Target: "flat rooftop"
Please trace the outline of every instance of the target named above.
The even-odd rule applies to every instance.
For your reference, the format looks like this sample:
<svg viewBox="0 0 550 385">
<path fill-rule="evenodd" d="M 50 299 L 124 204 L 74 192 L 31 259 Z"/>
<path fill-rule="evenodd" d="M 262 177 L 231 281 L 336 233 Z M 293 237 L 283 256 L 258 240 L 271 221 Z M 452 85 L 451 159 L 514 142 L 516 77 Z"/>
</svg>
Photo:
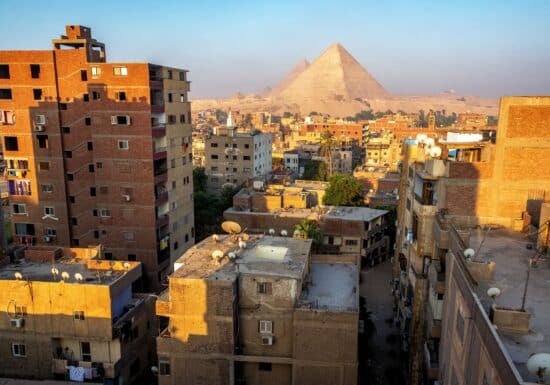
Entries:
<svg viewBox="0 0 550 385">
<path fill-rule="evenodd" d="M 309 257 L 312 241 L 308 239 L 303 239 L 262 235 L 249 235 L 249 239 L 245 241 L 247 247 L 242 249 L 239 246 L 239 238 L 243 235 L 217 235 L 217 242 L 212 235 L 191 248 L 175 262 L 174 272 L 169 278 L 209 279 L 220 280 L 235 280 L 239 274 L 245 274 L 277 276 L 299 279 L 303 277 L 306 265 Z M 223 253 L 223 257 L 216 261 L 211 254 L 218 250 Z M 235 253 L 236 257 L 233 261 L 227 256 L 231 252 Z"/>
<path fill-rule="evenodd" d="M 528 271 L 528 261 L 537 254 L 535 247 L 531 250 L 526 247 L 534 244 L 524 234 L 502 229 L 489 231 L 476 259 L 496 262 L 495 277 L 495 282 L 479 282 L 475 290 L 488 316 L 492 301 L 486 294 L 488 288 L 495 287 L 500 289 L 501 293 L 496 299 L 496 306 L 514 309 L 520 309 Z M 513 362 L 524 380 L 536 382 L 536 378 L 528 373 L 526 366 L 526 361 L 532 353 L 550 352 L 550 290 L 550 262 L 547 258 L 538 261 L 537 266 L 532 268 L 529 279 L 525 306 L 525 310 L 532 315 L 530 322 L 530 333 L 526 335 L 515 335 L 501 332 L 497 329 L 498 334 Z M 487 231 L 478 229 L 472 232 L 470 240 L 470 246 L 476 251 Z"/>
<path fill-rule="evenodd" d="M 91 259 L 85 260 L 67 257 L 63 257 L 53 263 L 49 262 L 38 262 L 21 260 L 20 262 L 9 264 L 0 268 L 0 280 L 15 280 L 15 274 L 19 272 L 22 276 L 22 280 L 40 282 L 58 282 L 62 280 L 62 273 L 65 272 L 69 274 L 69 278 L 64 280 L 67 283 L 77 283 L 76 274 L 80 274 L 82 278 L 81 284 L 110 285 L 129 272 L 139 267 L 140 262 L 111 261 Z M 59 272 L 56 277 L 52 272 L 52 268 L 56 268 Z"/>
<path fill-rule="evenodd" d="M 226 210 L 226 212 L 238 214 L 246 213 L 250 215 L 276 215 L 280 217 L 299 218 L 317 220 L 329 219 L 334 220 L 369 222 L 388 213 L 386 210 L 373 209 L 365 207 L 333 206 L 320 206 L 313 208 L 281 208 L 266 212 L 252 212 L 248 210 L 239 210 L 232 207 Z"/>
<path fill-rule="evenodd" d="M 357 266 L 353 264 L 333 263 L 312 263 L 310 267 L 310 278 L 311 282 L 303 292 L 300 301 L 300 306 L 315 309 L 334 311 L 358 311 L 358 271 Z"/>
</svg>

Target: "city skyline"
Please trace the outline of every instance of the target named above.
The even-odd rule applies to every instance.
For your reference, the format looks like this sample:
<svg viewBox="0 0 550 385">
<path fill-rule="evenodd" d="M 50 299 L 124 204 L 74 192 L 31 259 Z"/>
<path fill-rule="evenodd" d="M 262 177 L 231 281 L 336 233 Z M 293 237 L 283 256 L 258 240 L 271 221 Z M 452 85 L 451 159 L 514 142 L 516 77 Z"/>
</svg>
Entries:
<svg viewBox="0 0 550 385">
<path fill-rule="evenodd" d="M 335 5 L 324 2 L 294 4 L 290 2 L 264 3 L 241 1 L 226 3 L 210 2 L 193 4 L 186 8 L 176 2 L 166 2 L 160 7 L 153 8 L 142 2 L 123 1 L 111 4 L 100 2 L 72 7 L 57 1 L 47 3 L 3 1 L 0 10 L 11 15 L 10 21 L 0 25 L 0 33 L 7 37 L 15 27 L 15 20 L 35 16 L 39 19 L 23 32 L 0 41 L 0 50 L 51 49 L 47 39 L 37 39 L 36 35 L 48 37 L 57 35 L 60 20 L 72 24 L 81 24 L 91 27 L 98 39 L 108 44 L 107 57 L 112 62 L 132 60 L 174 65 L 190 69 L 192 82 L 191 98 L 227 97 L 238 91 L 245 93 L 260 92 L 268 86 L 275 86 L 299 60 L 306 58 L 311 62 L 332 43 L 340 42 L 392 94 L 433 94 L 453 89 L 459 94 L 494 98 L 511 94 L 538 95 L 547 93 L 550 88 L 550 54 L 546 48 L 545 37 L 550 31 L 547 21 L 550 11 L 550 5 L 541 1 L 514 1 L 504 4 L 488 1 L 480 5 L 470 1 L 455 5 L 421 1 L 412 6 L 400 1 L 378 4 L 349 1 Z"/>
</svg>

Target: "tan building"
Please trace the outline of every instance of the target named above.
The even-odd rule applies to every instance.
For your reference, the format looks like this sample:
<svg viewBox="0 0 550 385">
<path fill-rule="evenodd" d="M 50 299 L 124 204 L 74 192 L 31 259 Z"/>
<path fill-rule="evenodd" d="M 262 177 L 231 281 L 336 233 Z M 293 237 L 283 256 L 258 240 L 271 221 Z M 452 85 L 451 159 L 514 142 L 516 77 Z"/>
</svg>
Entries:
<svg viewBox="0 0 550 385">
<path fill-rule="evenodd" d="M 268 175 L 272 170 L 272 153 L 271 134 L 258 131 L 236 131 L 230 111 L 226 127 L 217 128 L 212 135 L 207 135 L 204 140 L 204 162 L 205 172 L 208 177 L 207 184 L 209 192 L 219 192 L 226 186 L 238 187 L 252 178 Z"/>
<path fill-rule="evenodd" d="M 311 240 L 251 235 L 243 245 L 236 235 L 219 235 L 210 237 L 196 245 L 177 261 L 175 271 L 169 278 L 169 288 L 157 302 L 157 315 L 169 318 L 167 327 L 157 339 L 159 385 L 190 383 L 195 385 L 226 384 L 293 384 L 314 385 L 357 384 L 358 286 L 358 270 L 354 264 L 319 262 L 313 261 L 310 254 Z"/>
<path fill-rule="evenodd" d="M 150 366 L 154 364 L 156 325 L 154 314 L 154 296 L 134 294 L 132 287 L 140 278 L 142 266 L 139 262 L 111 261 L 96 259 L 100 248 L 76 249 L 56 249 L 32 248 L 25 251 L 25 259 L 13 264 L 8 263 L 0 267 L 0 368 L 0 377 L 8 377 L 42 379 L 76 379 L 84 374 L 86 380 L 108 384 L 141 382 L 150 376 Z"/>
<path fill-rule="evenodd" d="M 192 191 L 192 170 L 190 104 L 187 97 L 190 85 L 186 70 L 145 63 L 107 63 L 104 45 L 93 39 L 90 28 L 76 25 L 66 26 L 66 34 L 53 41 L 53 50 L 33 51 L 0 51 L 0 136 L 8 169 L 7 174 L 15 241 L 20 244 L 59 247 L 83 247 L 100 243 L 105 246 L 105 257 L 129 260 L 142 259 L 151 289 L 157 289 L 173 260 L 194 243 Z"/>
<path fill-rule="evenodd" d="M 430 363 L 430 371 L 425 371 L 425 357 L 435 357 L 429 350 L 437 351 L 441 335 L 441 326 L 445 321 L 444 302 L 455 300 L 447 296 L 445 289 L 445 256 L 449 247 L 447 226 L 451 222 L 473 227 L 477 225 L 504 228 L 516 231 L 539 226 L 543 203 L 550 195 L 550 174 L 544 160 L 550 156 L 547 127 L 550 117 L 550 97 L 506 97 L 501 99 L 499 121 L 495 136 L 489 132 L 447 133 L 445 139 L 440 139 L 437 146 L 428 147 L 427 142 L 406 146 L 401 178 L 395 265 L 398 318 L 403 330 L 404 347 L 410 351 L 410 371 L 412 384 L 438 380 L 437 359 Z M 426 341 L 430 349 L 425 351 Z M 466 236 L 458 229 L 458 234 Z"/>
<path fill-rule="evenodd" d="M 308 181 L 298 181 L 293 185 L 286 186 L 276 185 L 271 185 L 257 189 L 251 188 L 242 189 L 233 199 L 234 206 L 224 211 L 224 218 L 238 223 L 249 231 L 255 233 L 263 233 L 274 232 L 278 234 L 284 231 L 290 235 L 294 233 L 296 225 L 305 220 L 309 220 L 318 223 L 322 234 L 322 239 L 319 249 L 320 253 L 340 255 L 342 260 L 351 261 L 361 266 L 371 266 L 387 258 L 390 252 L 387 217 L 387 211 L 360 207 L 322 206 L 322 197 L 325 191 L 318 187 L 327 185 Z"/>
</svg>

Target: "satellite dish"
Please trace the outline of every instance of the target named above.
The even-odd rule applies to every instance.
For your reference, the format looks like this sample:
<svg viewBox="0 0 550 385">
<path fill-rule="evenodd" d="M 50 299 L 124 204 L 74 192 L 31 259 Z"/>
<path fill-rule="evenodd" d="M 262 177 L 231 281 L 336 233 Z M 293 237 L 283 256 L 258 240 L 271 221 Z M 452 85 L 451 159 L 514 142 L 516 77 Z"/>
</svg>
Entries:
<svg viewBox="0 0 550 385">
<path fill-rule="evenodd" d="M 281 236 L 286 237 L 288 234 L 289 233 L 285 230 L 283 230 L 280 232 Z"/>
<path fill-rule="evenodd" d="M 492 287 L 487 290 L 487 295 L 493 299 L 493 300 L 501 294 L 501 290 L 500 289 L 495 287 Z"/>
<path fill-rule="evenodd" d="M 271 228 L 270 228 L 268 232 L 270 235 L 274 235 L 275 233 L 275 229 Z"/>
<path fill-rule="evenodd" d="M 129 262 L 125 262 L 123 265 L 124 268 L 128 270 L 128 268 L 129 270 L 131 266 Z"/>
<path fill-rule="evenodd" d="M 238 223 L 231 221 L 224 221 L 221 226 L 224 231 L 230 234 L 237 234 L 241 232 L 242 231 L 241 227 Z"/>
<path fill-rule="evenodd" d="M 550 354 L 546 353 L 538 353 L 530 356 L 526 364 L 528 371 L 532 374 L 537 375 L 540 383 L 544 383 L 545 372 L 546 373 L 550 367 Z"/>
<path fill-rule="evenodd" d="M 55 279 L 59 274 L 59 270 L 57 268 L 53 267 L 52 266 L 51 272 Z"/>
<path fill-rule="evenodd" d="M 431 147 L 434 146 L 435 142 L 436 141 L 432 138 L 427 138 L 425 141 L 425 143 L 427 147 Z"/>
<path fill-rule="evenodd" d="M 232 260 L 236 259 L 236 253 L 232 252 L 230 252 L 228 253 L 228 257 L 231 261 Z"/>
<path fill-rule="evenodd" d="M 293 234 L 295 237 L 299 236 L 301 234 L 300 230 L 295 230 Z"/>
<path fill-rule="evenodd" d="M 68 272 L 63 272 L 62 271 L 61 276 L 63 280 L 68 280 L 70 276 Z"/>
<path fill-rule="evenodd" d="M 212 258 L 218 260 L 222 258 L 223 258 L 224 254 L 225 253 L 221 250 L 216 250 L 212 252 Z"/>
<path fill-rule="evenodd" d="M 242 240 L 247 241 L 251 238 L 250 237 L 248 234 L 244 233 L 241 234 Z"/>
<path fill-rule="evenodd" d="M 16 272 L 15 271 L 14 276 L 16 280 L 21 280 L 23 277 L 21 273 L 20 272 Z"/>
<path fill-rule="evenodd" d="M 80 281 L 79 282 L 83 280 L 83 277 L 81 273 L 76 273 L 74 276 L 76 281 Z"/>
<path fill-rule="evenodd" d="M 416 137 L 417 142 L 420 143 L 425 143 L 428 138 L 426 134 L 419 133 Z"/>
<path fill-rule="evenodd" d="M 430 149 L 430 155 L 433 157 L 438 157 L 442 154 L 442 150 L 441 147 L 437 146 L 435 146 Z"/>
<path fill-rule="evenodd" d="M 159 371 L 158 367 L 156 366 L 152 366 L 151 368 L 151 372 L 155 375 L 157 375 Z"/>
<path fill-rule="evenodd" d="M 463 251 L 463 255 L 467 258 L 470 258 L 474 256 L 475 252 L 472 248 L 468 248 Z"/>
<path fill-rule="evenodd" d="M 216 234 L 215 233 L 212 237 L 212 238 L 214 242 L 218 242 L 219 238 L 220 237 Z"/>
<path fill-rule="evenodd" d="M 239 248 L 241 249 L 245 249 L 247 246 L 246 242 L 245 242 L 241 240 L 240 240 L 238 244 Z"/>
</svg>

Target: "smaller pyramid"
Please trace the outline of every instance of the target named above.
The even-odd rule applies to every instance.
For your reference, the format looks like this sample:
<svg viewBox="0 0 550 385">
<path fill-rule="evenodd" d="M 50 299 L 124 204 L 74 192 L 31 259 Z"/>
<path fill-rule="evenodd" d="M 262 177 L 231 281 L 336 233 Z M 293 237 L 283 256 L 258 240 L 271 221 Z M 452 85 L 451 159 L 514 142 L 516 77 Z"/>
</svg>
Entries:
<svg viewBox="0 0 550 385">
<path fill-rule="evenodd" d="M 304 58 L 297 63 L 293 68 L 277 85 L 270 90 L 269 95 L 277 95 L 282 91 L 289 85 L 304 71 L 309 67 L 310 63 Z"/>
</svg>

